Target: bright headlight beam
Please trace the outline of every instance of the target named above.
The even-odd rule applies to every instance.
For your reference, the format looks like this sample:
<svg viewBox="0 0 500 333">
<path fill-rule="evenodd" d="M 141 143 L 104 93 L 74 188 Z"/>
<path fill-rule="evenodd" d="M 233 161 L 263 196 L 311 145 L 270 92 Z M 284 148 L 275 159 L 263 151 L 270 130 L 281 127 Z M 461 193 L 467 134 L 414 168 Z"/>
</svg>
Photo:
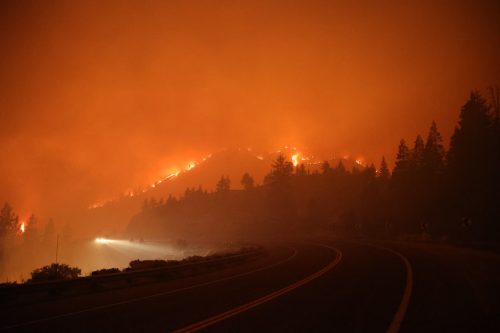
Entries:
<svg viewBox="0 0 500 333">
<path fill-rule="evenodd" d="M 126 253 L 132 254 L 138 258 L 155 258 L 169 256 L 173 256 L 176 251 L 171 247 L 167 245 L 155 244 L 140 242 L 134 242 L 129 240 L 117 239 L 110 239 L 102 237 L 96 237 L 93 242 L 98 246 L 103 245 L 107 245 L 101 249 L 104 250 L 109 250 L 111 249 Z"/>
<path fill-rule="evenodd" d="M 99 244 L 105 244 L 110 243 L 110 240 L 100 237 L 99 237 L 95 239 L 95 242 Z"/>
</svg>

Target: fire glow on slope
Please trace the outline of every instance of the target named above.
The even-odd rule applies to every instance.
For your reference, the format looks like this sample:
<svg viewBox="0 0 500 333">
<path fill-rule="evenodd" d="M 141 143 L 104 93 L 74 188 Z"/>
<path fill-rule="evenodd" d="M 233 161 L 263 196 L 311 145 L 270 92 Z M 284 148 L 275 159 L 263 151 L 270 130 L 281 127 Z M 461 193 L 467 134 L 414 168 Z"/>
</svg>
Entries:
<svg viewBox="0 0 500 333">
<path fill-rule="evenodd" d="M 211 158 L 212 154 L 208 154 L 208 155 L 202 158 L 201 162 L 199 162 L 194 160 L 190 160 L 181 171 L 177 168 L 172 168 L 168 170 L 170 170 L 166 176 L 160 178 L 141 190 L 130 190 L 125 192 L 123 196 L 129 197 L 133 197 L 142 193 L 146 193 L 149 190 L 155 188 L 164 182 L 172 180 L 179 176 L 181 173 L 188 172 L 192 170 L 199 165 L 204 162 Z M 101 201 L 88 206 L 88 209 L 94 209 L 102 207 L 116 200 L 116 199 L 110 199 Z"/>
<path fill-rule="evenodd" d="M 296 147 L 287 145 L 273 151 L 269 152 L 269 156 L 263 156 L 265 155 L 255 153 L 252 148 L 247 148 L 245 149 L 257 159 L 263 161 L 269 158 L 273 158 L 272 156 L 277 153 L 287 156 L 291 161 L 294 167 L 298 167 L 300 163 L 307 167 L 308 166 L 317 167 L 322 164 L 324 160 L 316 158 L 315 156 L 308 156 L 304 154 Z M 155 188 L 164 182 L 173 180 L 183 173 L 189 172 L 202 164 L 212 157 L 212 154 L 208 154 L 200 160 L 189 160 L 182 169 L 174 168 L 167 169 L 166 176 L 162 177 L 150 184 L 150 185 L 139 190 L 129 190 L 124 193 L 124 197 L 133 197 L 146 192 Z M 115 198 L 101 201 L 88 206 L 88 209 L 94 209 L 102 207 L 119 199 Z M 354 162 L 360 166 L 364 166 L 364 158 L 358 158 Z M 349 155 L 344 155 L 343 160 L 349 160 Z"/>
</svg>

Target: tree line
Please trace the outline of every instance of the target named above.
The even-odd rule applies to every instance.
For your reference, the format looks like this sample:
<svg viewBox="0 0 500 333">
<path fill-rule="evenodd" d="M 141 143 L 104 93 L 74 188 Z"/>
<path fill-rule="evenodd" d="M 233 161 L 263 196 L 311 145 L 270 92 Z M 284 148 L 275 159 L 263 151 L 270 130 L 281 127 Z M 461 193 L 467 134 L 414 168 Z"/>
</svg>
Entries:
<svg viewBox="0 0 500 333">
<path fill-rule="evenodd" d="M 21 230 L 21 222 L 18 215 L 9 203 L 5 203 L 0 210 L 0 280 L 11 277 L 9 274 L 13 267 L 17 270 L 21 270 L 33 263 L 40 263 L 53 260 L 55 251 L 57 234 L 54 222 L 50 219 L 41 229 L 38 218 L 32 213 L 25 223 L 24 231 Z"/>
<path fill-rule="evenodd" d="M 150 200 L 146 202 L 141 212 L 132 219 L 128 230 L 131 234 L 166 233 L 203 234 L 216 232 L 242 235 L 303 232 L 307 231 L 330 232 L 371 237 L 411 237 L 476 241 L 500 241 L 500 125 L 498 89 L 491 89 L 488 100 L 475 90 L 460 110 L 459 119 L 446 151 L 437 123 L 432 122 L 426 136 L 419 135 L 412 141 L 400 140 L 394 168 L 390 170 L 383 156 L 378 168 L 373 165 L 347 170 L 341 161 L 335 166 L 325 161 L 320 170 L 311 171 L 303 164 L 296 167 L 283 155 L 278 156 L 262 185 L 257 185 L 247 172 L 242 178 L 243 191 L 230 190 L 230 178 L 223 176 L 216 185 L 216 191 L 209 192 L 200 188 L 187 189 L 184 195 L 178 199 L 171 196 L 165 201 Z"/>
<path fill-rule="evenodd" d="M 159 233 L 190 237 L 194 234 L 205 235 L 221 234 L 250 236 L 257 234 L 289 233 L 308 231 L 330 232 L 377 237 L 423 237 L 480 241 L 500 241 L 500 123 L 498 90 L 491 89 L 489 99 L 474 90 L 461 109 L 457 124 L 447 150 L 437 125 L 434 121 L 425 136 L 418 135 L 411 141 L 401 140 L 398 145 L 394 168 L 390 170 L 383 156 L 378 166 L 359 167 L 348 170 L 341 161 L 334 166 L 325 160 L 320 169 L 312 171 L 302 164 L 295 167 L 286 156 L 280 155 L 273 163 L 262 184 L 258 186 L 248 172 L 244 174 L 240 182 L 245 190 L 231 190 L 231 180 L 226 175 L 220 178 L 213 193 L 201 188 L 188 188 L 180 198 L 152 199 L 146 201 L 142 209 L 129 223 L 128 232 L 135 237 L 157 236 Z M 5 253 L 5 243 L 19 231 L 19 219 L 10 205 L 6 203 L 0 211 L 0 264 Z M 38 231 L 36 218 L 31 216 L 23 241 L 26 247 L 54 244 L 55 233 L 53 223 L 48 223 L 43 232 Z"/>
</svg>

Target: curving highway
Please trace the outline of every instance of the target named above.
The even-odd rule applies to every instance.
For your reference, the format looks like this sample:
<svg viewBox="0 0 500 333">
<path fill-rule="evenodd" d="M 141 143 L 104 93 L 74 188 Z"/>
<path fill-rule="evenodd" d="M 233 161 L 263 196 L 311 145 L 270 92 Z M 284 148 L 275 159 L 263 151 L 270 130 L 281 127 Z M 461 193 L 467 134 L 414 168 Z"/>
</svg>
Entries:
<svg viewBox="0 0 500 333">
<path fill-rule="evenodd" d="M 28 304 L 1 303 L 0 330 L 15 332 L 134 332 L 138 331 L 181 332 L 207 331 L 220 332 L 423 332 L 471 332 L 500 331 L 500 256 L 492 253 L 431 245 L 373 242 L 336 239 L 316 239 L 311 241 L 275 242 L 267 247 L 267 255 L 240 265 L 201 275 L 169 281 Z"/>
</svg>

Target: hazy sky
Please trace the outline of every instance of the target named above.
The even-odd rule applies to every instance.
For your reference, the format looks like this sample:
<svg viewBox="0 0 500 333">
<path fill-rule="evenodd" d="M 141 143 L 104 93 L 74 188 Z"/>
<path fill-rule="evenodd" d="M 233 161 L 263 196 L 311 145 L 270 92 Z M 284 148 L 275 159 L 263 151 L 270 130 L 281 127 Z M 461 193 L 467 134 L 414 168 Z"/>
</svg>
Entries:
<svg viewBox="0 0 500 333">
<path fill-rule="evenodd" d="M 392 161 L 400 138 L 404 137 L 412 141 L 417 133 L 426 133 L 431 121 L 436 120 L 447 141 L 456 122 L 460 106 L 465 102 L 471 89 L 485 90 L 487 86 L 500 83 L 500 1 L 124 1 L 4 1 L 0 5 L 0 201 L 10 201 L 22 213 L 52 214 L 59 207 L 73 207 L 77 202 L 87 204 L 97 198 L 115 193 L 136 184 L 146 183 L 165 168 L 225 146 L 237 146 L 273 149 L 286 143 L 326 153 L 349 153 L 376 161 L 384 154 Z"/>
</svg>

